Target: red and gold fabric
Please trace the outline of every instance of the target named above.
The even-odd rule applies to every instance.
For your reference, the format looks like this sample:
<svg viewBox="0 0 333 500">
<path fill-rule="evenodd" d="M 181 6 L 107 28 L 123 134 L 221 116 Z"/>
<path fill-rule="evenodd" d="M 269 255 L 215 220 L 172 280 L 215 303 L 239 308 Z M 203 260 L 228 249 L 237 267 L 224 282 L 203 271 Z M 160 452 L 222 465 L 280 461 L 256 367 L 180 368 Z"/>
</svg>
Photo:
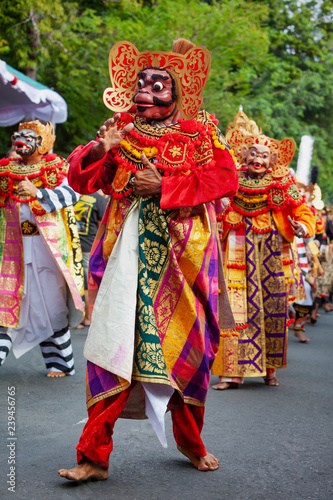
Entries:
<svg viewBox="0 0 333 500">
<path fill-rule="evenodd" d="M 35 198 L 24 195 L 18 195 L 17 190 L 18 184 L 27 177 L 38 189 L 44 188 L 53 189 L 60 185 L 67 174 L 69 164 L 62 158 L 55 154 L 47 154 L 37 163 L 30 165 L 25 165 L 22 161 L 15 158 L 4 158 L 0 160 L 0 206 L 6 206 L 6 199 L 11 199 L 21 203 L 30 203 L 31 209 L 34 213 L 39 214 L 45 213 L 38 201 Z"/>
<path fill-rule="evenodd" d="M 316 235 L 320 235 L 324 233 L 325 232 L 326 222 L 325 218 L 323 217 L 319 211 L 315 211 L 316 225 Z"/>
<path fill-rule="evenodd" d="M 292 217 L 296 222 L 300 222 L 306 226 L 308 232 L 307 237 L 312 237 L 315 233 L 315 219 L 311 211 L 304 203 L 305 199 L 298 189 L 292 176 L 288 175 L 281 179 L 274 179 L 271 173 L 267 173 L 262 179 L 252 179 L 247 176 L 246 169 L 239 172 L 239 189 L 237 195 L 232 201 L 230 207 L 226 210 L 226 214 L 224 220 L 224 239 L 227 235 L 228 228 L 234 228 L 242 224 L 242 216 L 247 216 L 252 218 L 253 230 L 259 233 L 264 233 L 270 231 L 270 223 L 267 215 L 270 211 L 274 221 L 278 230 L 288 242 L 292 242 L 294 238 L 293 230 L 287 216 Z"/>
</svg>

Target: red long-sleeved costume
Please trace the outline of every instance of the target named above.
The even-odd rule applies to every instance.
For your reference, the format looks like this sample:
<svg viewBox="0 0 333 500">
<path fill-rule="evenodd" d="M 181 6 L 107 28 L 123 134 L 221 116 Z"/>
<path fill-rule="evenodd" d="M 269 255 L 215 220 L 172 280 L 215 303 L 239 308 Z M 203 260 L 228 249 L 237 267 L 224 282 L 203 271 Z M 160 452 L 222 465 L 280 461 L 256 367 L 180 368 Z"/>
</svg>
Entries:
<svg viewBox="0 0 333 500">
<path fill-rule="evenodd" d="M 193 139 L 178 129 L 175 134 L 177 147 L 185 147 L 184 160 L 189 166 L 188 171 L 176 169 L 180 162 L 175 165 L 172 161 L 172 156 L 167 158 L 163 151 L 161 155 L 163 162 L 157 166 L 175 166 L 174 173 L 164 176 L 162 180 L 162 191 L 160 205 L 162 209 L 168 209 L 194 206 L 224 197 L 232 197 L 236 194 L 238 186 L 238 177 L 233 158 L 229 151 L 221 141 L 208 139 L 208 133 L 205 129 L 203 136 L 205 143 L 204 147 L 197 138 Z M 79 146 L 69 157 L 71 165 L 68 176 L 70 185 L 76 190 L 84 194 L 89 194 L 99 189 L 108 194 L 112 194 L 112 184 L 115 179 L 119 165 L 117 161 L 117 148 L 111 150 L 100 160 L 83 167 L 82 161 L 89 153 L 96 142 L 92 142 L 85 146 Z M 209 132 L 214 126 L 211 121 L 205 126 Z M 146 137 L 142 134 L 143 145 L 145 146 Z M 156 138 L 157 146 L 159 140 L 164 140 L 166 137 Z M 186 141 L 182 142 L 183 135 Z M 130 159 L 127 164 L 131 166 Z M 197 155 L 196 160 L 192 159 Z"/>
</svg>

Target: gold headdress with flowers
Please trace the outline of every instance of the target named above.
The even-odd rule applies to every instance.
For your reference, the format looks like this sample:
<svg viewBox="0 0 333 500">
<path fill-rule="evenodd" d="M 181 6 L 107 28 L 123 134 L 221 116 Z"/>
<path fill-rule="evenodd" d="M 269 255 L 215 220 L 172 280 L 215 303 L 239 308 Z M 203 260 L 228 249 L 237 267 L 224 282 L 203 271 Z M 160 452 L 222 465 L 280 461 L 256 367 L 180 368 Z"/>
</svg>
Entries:
<svg viewBox="0 0 333 500">
<path fill-rule="evenodd" d="M 241 150 L 243 145 L 250 147 L 255 144 L 261 144 L 269 147 L 271 153 L 277 152 L 277 160 L 272 169 L 272 177 L 279 178 L 283 177 L 289 173 L 289 165 L 292 160 L 296 150 L 296 142 L 291 138 L 286 138 L 279 141 L 271 138 L 262 134 L 261 131 L 253 120 L 250 120 L 241 108 L 236 115 L 234 121 L 228 124 L 226 131 L 226 139 L 233 150 L 237 168 L 241 168 L 243 161 Z"/>
<path fill-rule="evenodd" d="M 19 131 L 23 129 L 29 129 L 35 131 L 36 135 L 42 138 L 41 144 L 37 148 L 39 153 L 44 155 L 45 154 L 52 150 L 56 137 L 54 132 L 54 128 L 51 122 L 44 125 L 38 120 L 20 123 L 18 129 Z"/>
<path fill-rule="evenodd" d="M 137 86 L 137 73 L 148 67 L 166 69 L 171 75 L 175 81 L 177 98 L 176 103 L 180 112 L 185 119 L 192 119 L 199 111 L 203 100 L 202 93 L 208 79 L 211 64 L 210 53 L 205 47 L 195 45 L 184 54 L 175 52 L 153 51 L 140 52 L 131 42 L 123 41 L 117 43 L 110 49 L 109 60 L 109 70 L 112 87 L 105 89 L 103 96 L 104 104 L 113 111 L 118 112 L 128 111 L 133 104 L 132 99 Z"/>
</svg>

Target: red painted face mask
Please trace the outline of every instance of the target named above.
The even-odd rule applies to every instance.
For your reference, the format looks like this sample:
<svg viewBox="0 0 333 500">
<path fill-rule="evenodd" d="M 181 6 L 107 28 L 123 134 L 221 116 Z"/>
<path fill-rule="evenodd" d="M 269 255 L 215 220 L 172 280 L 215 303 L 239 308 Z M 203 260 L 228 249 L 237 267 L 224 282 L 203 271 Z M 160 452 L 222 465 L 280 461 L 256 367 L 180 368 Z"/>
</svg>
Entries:
<svg viewBox="0 0 333 500">
<path fill-rule="evenodd" d="M 138 74 L 138 86 L 133 98 L 133 100 L 137 108 L 137 115 L 148 120 L 157 120 L 162 121 L 170 117 L 176 110 L 175 98 L 173 87 L 173 80 L 167 71 L 151 68 L 147 68 Z"/>
</svg>

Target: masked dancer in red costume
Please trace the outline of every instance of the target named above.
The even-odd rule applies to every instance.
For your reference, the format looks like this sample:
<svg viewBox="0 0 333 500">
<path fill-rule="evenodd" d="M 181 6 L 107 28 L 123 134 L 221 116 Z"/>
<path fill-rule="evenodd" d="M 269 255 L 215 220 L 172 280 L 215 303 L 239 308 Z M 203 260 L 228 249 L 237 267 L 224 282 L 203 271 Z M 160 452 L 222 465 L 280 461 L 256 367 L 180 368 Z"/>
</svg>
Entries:
<svg viewBox="0 0 333 500">
<path fill-rule="evenodd" d="M 200 109 L 202 94 L 210 69 L 210 55 L 207 49 L 180 38 L 173 44 L 173 52 L 140 52 L 129 42 L 118 42 L 110 51 L 110 74 L 113 87 L 104 91 L 104 103 L 117 113 L 99 129 L 99 141 L 77 148 L 71 155 L 70 184 L 81 192 L 90 193 L 100 188 L 112 196 L 92 251 L 90 262 L 90 280 L 91 296 L 96 296 L 90 328 L 84 352 L 88 360 L 87 375 L 87 401 L 89 418 L 78 444 L 78 467 L 58 471 L 61 476 L 74 480 L 107 478 L 112 442 L 113 425 L 119 416 L 131 418 L 149 418 L 162 444 L 166 445 L 164 430 L 164 413 L 168 408 L 171 412 L 175 439 L 179 450 L 201 471 L 214 470 L 220 465 L 218 459 L 206 451 L 200 436 L 204 420 L 204 406 L 209 384 L 209 371 L 218 348 L 221 329 L 231 329 L 235 326 L 218 264 L 217 231 L 214 200 L 225 196 L 234 197 L 238 184 L 234 160 L 213 116 Z M 134 101 L 137 112 L 128 113 Z"/>
</svg>

